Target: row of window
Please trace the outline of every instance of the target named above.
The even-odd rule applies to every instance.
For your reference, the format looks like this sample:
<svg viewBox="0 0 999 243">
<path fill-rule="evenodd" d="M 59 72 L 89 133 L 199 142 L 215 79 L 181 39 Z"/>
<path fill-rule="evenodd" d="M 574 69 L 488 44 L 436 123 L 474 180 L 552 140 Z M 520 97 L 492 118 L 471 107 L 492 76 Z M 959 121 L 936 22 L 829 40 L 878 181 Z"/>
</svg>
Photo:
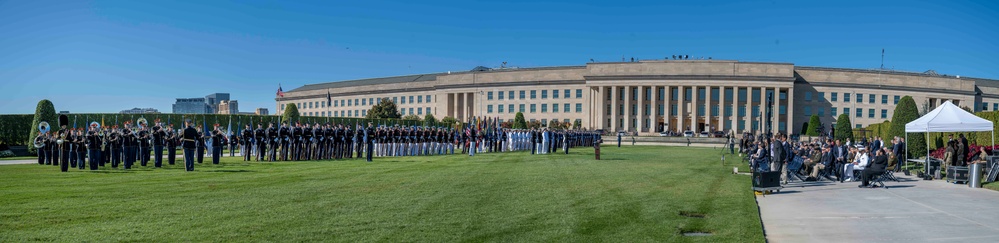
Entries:
<svg viewBox="0 0 999 243">
<path fill-rule="evenodd" d="M 299 109 L 325 108 L 326 106 L 337 107 L 364 106 L 372 105 L 376 104 L 376 98 L 357 98 L 353 99 L 345 99 L 333 100 L 331 105 L 326 102 L 319 101 L 309 102 L 301 102 L 296 104 Z M 414 96 L 410 95 L 410 96 L 391 97 L 393 102 L 399 104 L 406 104 L 407 102 L 411 104 L 420 104 L 426 101 L 427 103 L 431 102 L 431 95 L 424 95 Z M 387 98 L 378 98 L 378 103 L 383 99 L 389 99 Z M 283 103 L 281 109 L 285 110 L 285 106 Z"/>
<path fill-rule="evenodd" d="M 719 116 L 719 112 L 723 112 L 724 116 L 732 116 L 733 110 L 731 106 L 725 106 L 722 110 L 717 106 L 711 106 L 711 112 L 710 116 Z M 641 111 L 643 115 L 650 116 L 652 111 L 650 104 L 644 104 Z M 670 104 L 670 116 L 678 116 L 678 104 Z M 738 106 L 736 109 L 738 116 L 746 116 L 746 106 Z M 760 115 L 760 106 L 751 106 L 751 114 L 755 117 Z M 657 104 L 656 115 L 663 116 L 665 106 L 662 104 Z M 631 115 L 639 114 L 638 105 L 636 104 L 631 104 Z M 697 105 L 697 114 L 701 115 L 705 114 L 705 105 Z M 778 107 L 778 115 L 785 115 L 787 110 L 786 106 L 782 105 Z M 618 115 L 624 115 L 625 108 L 624 104 L 618 104 Z M 605 115 L 612 115 L 612 110 L 611 112 L 612 105 L 607 104 L 605 108 Z"/>
<path fill-rule="evenodd" d="M 364 110 L 351 110 L 331 111 L 328 116 L 326 111 L 316 112 L 303 112 L 302 114 L 305 116 L 320 116 L 324 117 L 329 116 L 334 117 L 364 117 L 368 114 L 366 109 Z M 427 114 L 431 114 L 431 107 L 418 107 L 414 108 L 400 108 L 399 110 L 401 115 L 413 114 L 422 115 L 425 113 Z"/>
<path fill-rule="evenodd" d="M 804 97 L 805 101 L 826 102 L 825 97 L 825 92 L 817 92 L 813 100 L 813 92 L 807 90 Z M 848 103 L 851 102 L 851 97 L 855 97 L 856 103 L 864 103 L 864 94 L 860 93 L 855 93 L 853 94 L 844 92 L 842 95 L 842 102 Z M 876 104 L 877 102 L 878 95 L 874 94 L 867 94 L 867 103 Z M 829 101 L 834 102 L 839 102 L 840 93 L 835 92 L 831 92 Z M 889 95 L 880 95 L 880 104 L 888 104 L 889 100 Z M 901 97 L 898 95 L 894 95 L 892 100 L 893 104 L 897 105 Z"/>
<path fill-rule="evenodd" d="M 734 99 L 734 89 L 730 88 L 723 89 L 717 88 L 710 88 L 710 97 L 711 101 L 719 101 L 723 94 L 724 99 L 730 101 Z M 748 89 L 742 88 L 738 91 L 739 102 L 747 102 L 747 97 L 751 97 L 752 102 L 760 102 L 761 96 L 760 89 L 754 89 L 754 92 L 749 92 Z M 703 101 L 709 96 L 708 89 L 697 89 L 697 101 Z M 685 87 L 683 100 L 688 101 L 692 100 L 693 96 L 693 87 Z M 675 101 L 679 101 L 679 88 L 669 88 L 670 92 L 670 100 Z M 666 87 L 657 89 L 657 93 L 656 100 L 661 101 L 666 98 Z M 640 97 L 642 100 L 651 101 L 653 96 L 652 93 L 653 89 L 644 89 L 644 95 Z M 639 98 L 639 88 L 631 88 L 631 94 L 630 99 L 636 102 Z M 619 89 L 617 99 L 623 101 L 626 89 Z M 785 100 L 787 95 L 786 91 L 781 91 L 779 94 L 779 100 Z M 613 92 L 608 92 L 604 100 L 613 100 Z M 768 89 L 766 92 L 766 97 L 771 97 L 775 90 Z"/>
<path fill-rule="evenodd" d="M 811 106 L 803 106 L 803 112 L 805 117 L 809 117 L 813 114 L 813 110 Z M 822 107 L 817 107 L 814 114 L 820 117 L 825 116 L 825 109 Z M 858 108 L 854 111 L 855 117 L 859 118 L 863 118 L 864 109 Z M 876 113 L 876 109 L 867 109 L 867 118 L 875 118 Z M 888 119 L 888 109 L 880 109 L 880 118 L 884 119 Z M 830 109 L 830 116 L 834 117 L 838 116 L 837 109 L 835 106 Z M 851 114 L 851 108 L 843 107 L 842 110 L 842 114 Z"/>
<path fill-rule="evenodd" d="M 984 102 L 983 101 L 981 110 L 983 111 L 987 111 L 989 110 L 988 105 L 989 107 L 989 103 L 988 102 Z M 992 110 L 994 111 L 999 110 L 999 103 L 993 103 L 992 106 Z"/>
<path fill-rule="evenodd" d="M 496 113 L 506 113 L 504 112 L 513 113 L 518 112 L 525 113 L 527 105 L 523 104 L 519 104 L 517 108 L 520 108 L 515 111 L 515 105 L 511 104 L 505 105 L 501 104 L 496 106 Z M 555 103 L 550 105 L 552 113 L 566 112 L 567 113 L 571 112 L 571 108 L 570 103 L 566 103 L 562 104 Z M 583 108 L 582 103 L 575 103 L 575 113 L 582 113 Z M 549 104 L 540 104 L 541 113 L 548 113 L 549 109 Z M 537 113 L 538 104 L 530 104 L 530 113 Z M 487 111 L 486 112 L 490 114 L 494 113 L 494 105 L 487 105 L 486 107 Z"/>
<path fill-rule="evenodd" d="M 728 122 L 720 123 L 720 127 L 715 129 L 725 131 L 730 129 L 731 124 Z M 737 129 L 741 131 L 745 130 L 746 122 L 745 120 L 737 120 Z M 752 130 L 756 130 L 761 129 L 759 125 L 761 123 L 757 120 L 752 120 L 751 122 Z M 652 129 L 653 124 L 650 123 L 650 119 L 645 119 L 643 124 L 646 129 Z M 782 131 L 786 130 L 786 122 L 780 121 L 778 125 L 777 129 Z M 625 120 L 623 118 L 618 120 L 617 124 L 618 128 L 624 128 L 624 124 Z M 633 118 L 631 121 L 631 127 L 637 127 L 637 121 L 639 120 Z M 607 119 L 606 128 L 611 128 L 612 119 Z M 663 124 L 657 124 L 657 126 L 661 126 Z"/>
<path fill-rule="evenodd" d="M 515 99 L 515 91 L 497 91 L 495 96 L 498 100 L 502 100 L 506 99 L 513 100 Z M 561 91 L 563 99 L 567 99 L 571 98 L 570 89 L 558 90 L 551 90 L 552 99 L 560 99 L 560 93 Z M 528 91 L 523 90 L 518 91 L 520 100 L 526 100 Z M 541 99 L 548 99 L 549 90 L 540 90 Z M 575 89 L 575 98 L 583 98 L 583 93 L 582 89 Z M 530 99 L 537 99 L 538 90 L 530 90 Z M 494 91 L 487 91 L 487 100 L 494 100 Z"/>
</svg>

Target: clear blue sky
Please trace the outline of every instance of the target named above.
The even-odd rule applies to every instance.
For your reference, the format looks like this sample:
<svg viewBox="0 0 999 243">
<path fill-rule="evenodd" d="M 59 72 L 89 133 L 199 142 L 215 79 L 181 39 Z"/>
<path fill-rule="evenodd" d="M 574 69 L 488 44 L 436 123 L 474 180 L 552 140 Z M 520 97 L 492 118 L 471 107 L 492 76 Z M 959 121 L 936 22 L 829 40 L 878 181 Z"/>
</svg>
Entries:
<svg viewBox="0 0 999 243">
<path fill-rule="evenodd" d="M 32 113 L 39 99 L 51 99 L 59 110 L 75 112 L 114 112 L 135 107 L 152 107 L 168 113 L 176 97 L 198 97 L 217 92 L 227 92 L 240 102 L 241 112 L 263 107 L 274 110 L 274 94 L 280 82 L 286 91 L 310 83 L 420 73 L 468 70 L 476 66 L 496 67 L 506 60 L 510 66 L 526 67 L 583 64 L 592 58 L 598 61 L 620 61 L 621 57 L 651 59 L 678 54 L 729 60 L 791 62 L 797 65 L 859 68 L 878 68 L 882 48 L 886 48 L 885 67 L 920 72 L 931 69 L 943 74 L 999 79 L 999 1 L 750 1 L 683 1 L 688 3 L 661 1 L 472 2 L 388 1 L 206 1 L 175 2 L 143 1 L 0 1 L 0 89 L 5 95 L 0 101 L 0 113 Z"/>
</svg>

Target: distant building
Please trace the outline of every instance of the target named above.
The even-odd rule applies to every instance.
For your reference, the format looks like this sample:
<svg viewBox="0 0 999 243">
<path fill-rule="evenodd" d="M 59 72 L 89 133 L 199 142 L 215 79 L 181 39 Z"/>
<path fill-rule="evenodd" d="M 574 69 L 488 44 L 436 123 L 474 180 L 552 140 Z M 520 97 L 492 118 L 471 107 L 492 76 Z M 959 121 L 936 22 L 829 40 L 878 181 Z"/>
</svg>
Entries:
<svg viewBox="0 0 999 243">
<path fill-rule="evenodd" d="M 269 115 L 268 109 L 266 108 L 257 108 L 255 114 L 258 115 Z"/>
<path fill-rule="evenodd" d="M 204 98 L 177 98 L 175 104 L 174 103 L 172 113 L 177 114 L 210 114 L 217 113 L 214 111 L 218 110 L 218 106 L 221 101 L 229 101 L 230 95 L 227 93 L 216 93 L 205 96 Z"/>
<path fill-rule="evenodd" d="M 239 112 L 236 114 L 243 115 L 254 115 L 257 113 L 253 112 Z"/>
<path fill-rule="evenodd" d="M 120 114 L 155 114 L 160 113 L 157 109 L 151 108 L 131 108 L 133 109 L 124 110 L 120 111 Z"/>
<path fill-rule="evenodd" d="M 234 100 L 224 100 L 219 102 L 217 109 L 217 114 L 235 114 L 239 113 L 238 110 L 238 101 Z"/>
<path fill-rule="evenodd" d="M 59 111 L 58 114 L 70 114 L 70 112 L 68 111 Z"/>
</svg>

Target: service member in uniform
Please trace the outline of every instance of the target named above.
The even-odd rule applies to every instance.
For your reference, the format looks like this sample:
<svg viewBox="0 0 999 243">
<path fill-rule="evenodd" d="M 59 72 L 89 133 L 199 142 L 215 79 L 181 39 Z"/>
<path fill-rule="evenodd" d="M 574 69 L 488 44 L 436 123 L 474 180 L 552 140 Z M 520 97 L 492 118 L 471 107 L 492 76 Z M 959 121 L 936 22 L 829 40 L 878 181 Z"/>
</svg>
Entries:
<svg viewBox="0 0 999 243">
<path fill-rule="evenodd" d="M 251 156 L 253 149 L 253 141 L 254 133 L 250 124 L 247 124 L 242 132 L 242 139 L 241 141 L 243 145 L 242 149 L 240 151 L 244 161 L 251 161 Z"/>
<path fill-rule="evenodd" d="M 197 146 L 199 136 L 198 132 L 192 125 L 191 121 L 189 119 L 185 121 L 185 128 L 181 136 L 182 138 L 182 146 L 184 150 L 185 163 L 185 167 L 186 171 L 194 171 L 194 156 L 195 150 Z"/>
<path fill-rule="evenodd" d="M 219 161 L 222 155 L 222 149 L 225 143 L 224 139 L 225 139 L 224 135 L 220 128 L 219 124 L 215 124 L 215 125 L 210 137 L 212 144 L 213 145 L 211 149 L 212 155 L 212 164 L 219 164 Z"/>
</svg>

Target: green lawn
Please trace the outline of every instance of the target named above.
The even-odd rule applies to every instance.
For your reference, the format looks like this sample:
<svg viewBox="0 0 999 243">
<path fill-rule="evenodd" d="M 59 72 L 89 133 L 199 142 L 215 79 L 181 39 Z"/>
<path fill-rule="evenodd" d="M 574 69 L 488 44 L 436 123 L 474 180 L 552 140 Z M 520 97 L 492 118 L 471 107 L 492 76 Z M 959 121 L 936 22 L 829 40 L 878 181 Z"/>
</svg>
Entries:
<svg viewBox="0 0 999 243">
<path fill-rule="evenodd" d="M 36 156 L 16 156 L 14 157 L 10 157 L 0 158 L 0 160 L 33 160 L 31 159 L 37 160 L 38 157 Z"/>
<path fill-rule="evenodd" d="M 236 158 L 225 158 L 222 165 L 198 164 L 195 172 L 184 172 L 182 163 L 160 169 L 140 168 L 129 171 L 107 169 L 95 172 L 76 170 L 61 174 L 55 166 L 23 165 L 0 165 L 0 242 L 40 241 L 339 241 L 343 242 L 376 241 L 394 242 L 425 241 L 591 242 L 595 241 L 630 242 L 653 241 L 764 242 L 761 223 L 748 176 L 730 174 L 739 157 L 730 157 L 727 165 L 721 165 L 717 150 L 702 148 L 635 146 L 620 148 L 605 146 L 601 161 L 593 160 L 592 149 L 576 149 L 571 154 L 535 155 L 516 153 L 397 158 L 378 158 L 371 164 L 357 160 L 309 162 L 245 163 Z M 684 231 L 708 231 L 715 235 L 696 237 L 681 236 Z M 704 214 L 703 218 L 681 216 L 685 214 Z"/>
</svg>

